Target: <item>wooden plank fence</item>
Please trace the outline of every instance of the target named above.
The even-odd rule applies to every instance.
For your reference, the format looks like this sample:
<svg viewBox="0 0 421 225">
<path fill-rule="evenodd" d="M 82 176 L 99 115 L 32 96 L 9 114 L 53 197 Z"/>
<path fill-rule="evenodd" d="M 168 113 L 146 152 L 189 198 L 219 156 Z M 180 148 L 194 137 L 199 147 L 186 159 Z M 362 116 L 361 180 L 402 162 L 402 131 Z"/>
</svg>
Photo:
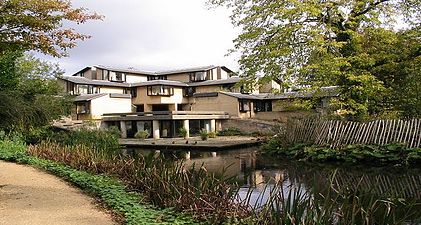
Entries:
<svg viewBox="0 0 421 225">
<path fill-rule="evenodd" d="M 296 120 L 288 121 L 285 131 L 285 137 L 289 143 L 311 143 L 319 145 L 327 145 L 333 148 L 339 148 L 343 146 L 355 144 L 372 144 L 383 145 L 393 143 L 402 143 L 411 148 L 421 148 L 421 119 L 403 120 L 379 120 L 368 122 L 336 121 L 328 121 L 313 119 L 305 119 L 303 120 Z"/>
</svg>

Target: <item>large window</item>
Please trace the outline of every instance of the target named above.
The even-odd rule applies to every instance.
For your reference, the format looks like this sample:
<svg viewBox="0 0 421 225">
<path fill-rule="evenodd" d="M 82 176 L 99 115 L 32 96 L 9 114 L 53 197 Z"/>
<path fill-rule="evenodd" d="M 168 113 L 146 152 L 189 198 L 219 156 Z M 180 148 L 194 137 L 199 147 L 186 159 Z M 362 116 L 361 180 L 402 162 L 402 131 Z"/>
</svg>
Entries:
<svg viewBox="0 0 421 225">
<path fill-rule="evenodd" d="M 241 99 L 239 99 L 239 108 L 241 112 L 246 112 L 250 111 L 250 106 L 249 102 L 250 104 L 249 100 Z"/>
<path fill-rule="evenodd" d="M 90 102 L 86 102 L 88 101 L 84 102 L 77 102 L 77 114 L 88 114 L 90 111 Z"/>
<path fill-rule="evenodd" d="M 272 101 L 270 100 L 259 100 L 254 102 L 254 111 L 257 112 L 268 112 L 272 111 Z"/>
<path fill-rule="evenodd" d="M 195 87 L 187 87 L 183 89 L 183 95 L 186 97 L 192 97 L 195 92 L 196 92 Z"/>
<path fill-rule="evenodd" d="M 191 73 L 190 76 L 190 82 L 196 82 L 203 81 L 207 80 L 207 73 L 203 71 L 199 72 Z"/>
<path fill-rule="evenodd" d="M 153 86 L 148 86 L 147 89 L 147 95 L 152 96 L 171 96 L 174 94 L 174 90 L 172 87 L 163 85 L 157 85 Z"/>
</svg>

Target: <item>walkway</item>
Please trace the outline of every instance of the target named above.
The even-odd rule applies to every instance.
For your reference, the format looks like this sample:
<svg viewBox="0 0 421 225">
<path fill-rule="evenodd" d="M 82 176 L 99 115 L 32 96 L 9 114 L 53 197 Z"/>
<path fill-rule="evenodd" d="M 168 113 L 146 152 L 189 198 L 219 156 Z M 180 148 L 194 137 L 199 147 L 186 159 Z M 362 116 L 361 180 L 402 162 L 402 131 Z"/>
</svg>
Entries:
<svg viewBox="0 0 421 225">
<path fill-rule="evenodd" d="M 92 225 L 99 224 L 103 225 L 116 224 L 113 220 L 111 216 L 101 211 L 95 204 L 93 199 L 85 195 L 78 189 L 73 187 L 56 177 L 28 166 L 0 161 L 0 225 L 22 225 L 26 224 L 37 225 L 51 224 L 58 225 Z"/>
</svg>

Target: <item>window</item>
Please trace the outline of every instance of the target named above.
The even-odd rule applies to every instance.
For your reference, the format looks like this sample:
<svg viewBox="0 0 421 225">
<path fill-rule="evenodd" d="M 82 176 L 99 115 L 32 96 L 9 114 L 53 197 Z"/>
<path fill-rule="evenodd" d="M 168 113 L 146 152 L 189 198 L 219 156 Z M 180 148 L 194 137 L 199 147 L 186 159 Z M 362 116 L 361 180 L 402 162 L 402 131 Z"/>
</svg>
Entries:
<svg viewBox="0 0 421 225">
<path fill-rule="evenodd" d="M 186 97 L 192 97 L 195 92 L 196 92 L 195 87 L 187 87 L 183 89 L 183 93 L 184 91 L 183 95 Z"/>
<path fill-rule="evenodd" d="M 137 88 L 132 88 L 130 92 L 132 98 L 137 97 Z"/>
<path fill-rule="evenodd" d="M 148 86 L 147 89 L 147 95 L 152 96 L 171 96 L 174 94 L 174 90 L 172 87 L 163 85 L 157 85 L 153 86 Z"/>
<path fill-rule="evenodd" d="M 148 81 L 155 80 L 167 80 L 167 76 L 165 75 L 161 75 L 157 76 L 149 75 L 148 77 L 147 75 L 147 79 Z"/>
<path fill-rule="evenodd" d="M 203 71 L 199 72 L 191 73 L 190 76 L 190 82 L 194 82 L 205 81 L 207 77 L 207 73 Z"/>
<path fill-rule="evenodd" d="M 246 112 L 250 111 L 250 108 L 249 101 L 244 99 L 239 99 L 239 106 L 240 112 Z"/>
<path fill-rule="evenodd" d="M 89 86 L 87 85 L 79 85 L 81 84 L 77 85 L 76 95 L 77 94 L 88 94 L 89 90 L 88 92 Z"/>
<path fill-rule="evenodd" d="M 257 112 L 268 112 L 272 111 L 272 101 L 270 100 L 262 100 L 260 101 L 255 101 L 254 104 L 254 111 Z"/>
<path fill-rule="evenodd" d="M 86 114 L 90 112 L 90 102 L 78 102 L 77 105 L 77 113 L 80 114 Z"/>
<path fill-rule="evenodd" d="M 102 70 L 102 80 L 109 80 L 109 71 L 107 70 Z"/>
<path fill-rule="evenodd" d="M 116 73 L 116 77 L 115 81 L 122 82 L 123 80 L 123 76 L 121 72 L 116 72 L 115 75 Z"/>
</svg>

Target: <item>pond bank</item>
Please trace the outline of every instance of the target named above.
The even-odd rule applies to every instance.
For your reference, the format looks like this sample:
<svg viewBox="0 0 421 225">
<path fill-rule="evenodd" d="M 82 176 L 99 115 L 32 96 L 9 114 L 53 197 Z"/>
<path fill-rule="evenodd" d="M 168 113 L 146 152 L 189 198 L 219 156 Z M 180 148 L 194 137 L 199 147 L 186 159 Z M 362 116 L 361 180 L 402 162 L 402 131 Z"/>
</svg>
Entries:
<svg viewBox="0 0 421 225">
<path fill-rule="evenodd" d="M 262 139 L 257 137 L 241 136 L 218 136 L 204 141 L 199 138 L 201 137 L 192 137 L 188 139 L 178 138 L 164 138 L 156 140 L 152 139 L 119 139 L 120 145 L 131 148 L 168 149 L 183 149 L 206 150 L 211 150 L 218 151 L 237 148 L 256 146 L 262 143 Z"/>
</svg>

